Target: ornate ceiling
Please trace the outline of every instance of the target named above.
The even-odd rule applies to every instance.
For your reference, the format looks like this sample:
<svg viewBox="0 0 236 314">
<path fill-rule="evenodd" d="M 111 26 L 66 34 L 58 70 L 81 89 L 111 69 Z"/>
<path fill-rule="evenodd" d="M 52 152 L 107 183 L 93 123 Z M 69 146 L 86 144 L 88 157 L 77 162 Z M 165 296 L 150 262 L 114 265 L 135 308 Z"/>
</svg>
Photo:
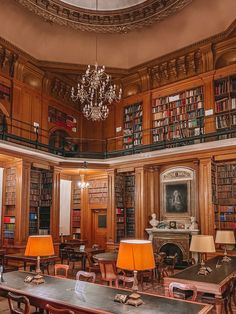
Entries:
<svg viewBox="0 0 236 314">
<path fill-rule="evenodd" d="M 193 0 L 109 0 L 98 0 L 98 9 L 96 12 L 96 0 L 14 0 L 27 8 L 31 11 L 48 21 L 71 27 L 83 31 L 93 31 L 103 33 L 124 33 L 150 25 L 155 22 L 158 22 L 180 10 Z"/>
</svg>

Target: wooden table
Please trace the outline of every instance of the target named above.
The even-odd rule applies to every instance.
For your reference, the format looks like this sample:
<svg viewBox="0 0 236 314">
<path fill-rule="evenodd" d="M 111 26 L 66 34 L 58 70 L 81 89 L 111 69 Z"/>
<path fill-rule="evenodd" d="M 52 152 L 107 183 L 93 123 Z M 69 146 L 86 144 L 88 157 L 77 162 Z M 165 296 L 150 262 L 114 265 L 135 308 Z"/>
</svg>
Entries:
<svg viewBox="0 0 236 314">
<path fill-rule="evenodd" d="M 116 252 L 103 252 L 105 253 L 101 253 L 93 255 L 93 258 L 99 262 L 100 261 L 108 261 L 115 262 L 117 261 L 118 253 Z"/>
<path fill-rule="evenodd" d="M 2 249 L 0 249 L 0 265 L 4 265 L 4 259 L 5 251 Z"/>
<path fill-rule="evenodd" d="M 83 282 L 84 288 L 81 293 L 76 293 L 74 287 L 75 289 L 76 280 L 58 278 L 51 276 L 44 276 L 45 280 L 45 284 L 37 285 L 30 283 L 24 283 L 24 279 L 28 273 L 16 271 L 16 272 L 6 273 L 4 276 L 5 282 L 0 285 L 0 294 L 4 296 L 10 291 L 18 294 L 27 296 L 30 300 L 31 304 L 44 309 L 47 303 L 62 308 L 68 308 L 78 313 L 84 314 L 91 313 L 98 313 L 103 314 L 108 313 L 121 314 L 125 313 L 134 314 L 168 314 L 172 313 L 179 314 L 199 314 L 211 313 L 212 306 L 208 305 L 163 297 L 146 294 L 141 294 L 144 304 L 137 308 L 129 305 L 124 305 L 113 301 L 116 293 L 129 294 L 130 292 L 126 290 L 117 289 L 85 282 Z"/>
<path fill-rule="evenodd" d="M 169 290 L 168 288 L 170 283 L 174 282 L 190 284 L 194 284 L 199 292 L 209 293 L 213 293 L 218 301 L 216 306 L 216 310 L 217 314 L 222 312 L 222 295 L 226 288 L 228 283 L 232 276 L 236 275 L 236 257 L 232 257 L 231 262 L 227 263 L 221 263 L 222 267 L 216 268 L 216 264 L 222 260 L 222 256 L 218 256 L 211 259 L 206 262 L 206 265 L 212 267 L 212 272 L 205 276 L 197 274 L 200 267 L 200 265 L 194 265 L 180 272 L 175 275 L 168 277 L 164 277 L 165 296 L 169 296 Z"/>
<path fill-rule="evenodd" d="M 86 271 L 86 259 L 88 254 L 102 253 L 106 250 L 102 249 L 96 248 L 85 248 L 84 250 L 80 250 L 78 247 L 78 249 L 74 248 L 73 251 L 74 253 L 79 254 L 81 255 L 82 261 L 82 270 Z M 67 252 L 66 248 L 60 250 L 60 255 L 62 252 L 62 254 Z"/>
<path fill-rule="evenodd" d="M 7 265 L 9 261 L 12 261 L 23 262 L 24 271 L 25 269 L 26 271 L 27 264 L 33 265 L 32 264 L 36 265 L 37 263 L 37 257 L 26 256 L 18 254 L 8 254 L 4 256 L 5 262 Z M 59 258 L 57 256 L 53 255 L 54 256 L 40 257 L 40 263 L 54 263 L 55 265 L 55 261 Z"/>
</svg>

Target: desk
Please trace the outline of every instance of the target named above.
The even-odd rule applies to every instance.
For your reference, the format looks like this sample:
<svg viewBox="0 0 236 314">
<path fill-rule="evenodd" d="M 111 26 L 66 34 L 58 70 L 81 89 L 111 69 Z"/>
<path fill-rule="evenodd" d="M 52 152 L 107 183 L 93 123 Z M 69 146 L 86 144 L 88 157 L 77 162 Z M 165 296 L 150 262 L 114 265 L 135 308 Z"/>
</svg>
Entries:
<svg viewBox="0 0 236 314">
<path fill-rule="evenodd" d="M 117 261 L 118 253 L 114 252 L 104 252 L 106 253 L 101 253 L 93 255 L 93 258 L 99 262 L 100 261 L 108 261 L 115 262 Z"/>
<path fill-rule="evenodd" d="M 104 249 L 90 248 L 86 248 L 83 250 L 78 249 L 74 248 L 73 249 L 72 255 L 73 253 L 81 255 L 82 260 L 82 270 L 86 271 L 86 259 L 88 254 L 103 253 L 104 251 Z M 67 254 L 68 250 L 65 248 L 60 250 L 61 262 L 63 265 L 63 255 L 68 258 Z"/>
<path fill-rule="evenodd" d="M 8 254 L 4 256 L 4 258 L 6 262 L 7 265 L 9 261 L 12 261 L 23 262 L 24 270 L 26 270 L 27 264 L 28 263 L 37 265 L 37 257 L 26 256 L 17 254 Z M 58 257 L 54 255 L 52 256 L 44 257 L 40 257 L 40 264 L 47 263 L 53 262 L 54 264 Z"/>
<path fill-rule="evenodd" d="M 62 308 L 68 308 L 75 311 L 75 313 L 87 314 L 88 313 L 98 313 L 103 314 L 108 313 L 121 314 L 125 313 L 134 314 L 168 314 L 172 313 L 179 314 L 196 314 L 198 313 L 203 314 L 210 313 L 212 306 L 199 303 L 194 303 L 186 301 L 157 296 L 146 294 L 142 294 L 142 299 L 146 303 L 137 308 L 129 305 L 124 305 L 113 301 L 115 294 L 119 293 L 128 294 L 131 292 L 124 290 L 111 288 L 95 284 L 84 282 L 84 291 L 82 295 L 77 295 L 74 290 L 76 280 L 58 278 L 51 276 L 44 276 L 45 280 L 45 284 L 37 285 L 39 286 L 29 283 L 24 283 L 24 279 L 28 273 L 20 272 L 11 272 L 4 275 L 5 282 L 0 285 L 0 294 L 5 295 L 10 291 L 18 294 L 27 296 L 30 300 L 32 304 L 44 309 L 47 303 Z"/>
<path fill-rule="evenodd" d="M 222 263 L 222 266 L 220 268 L 216 268 L 217 261 L 221 261 L 222 256 L 218 256 L 214 258 L 206 261 L 206 265 L 212 267 L 212 272 L 205 276 L 196 274 L 199 269 L 200 265 L 194 265 L 180 272 L 175 275 L 168 277 L 164 277 L 164 282 L 165 292 L 166 296 L 169 296 L 169 292 L 168 288 L 170 283 L 173 282 L 192 284 L 196 286 L 199 292 L 209 293 L 213 293 L 218 300 L 219 301 L 216 307 L 217 314 L 222 312 L 222 295 L 226 288 L 229 281 L 232 276 L 236 275 L 236 257 L 232 257 L 231 262 L 227 263 Z"/>
</svg>

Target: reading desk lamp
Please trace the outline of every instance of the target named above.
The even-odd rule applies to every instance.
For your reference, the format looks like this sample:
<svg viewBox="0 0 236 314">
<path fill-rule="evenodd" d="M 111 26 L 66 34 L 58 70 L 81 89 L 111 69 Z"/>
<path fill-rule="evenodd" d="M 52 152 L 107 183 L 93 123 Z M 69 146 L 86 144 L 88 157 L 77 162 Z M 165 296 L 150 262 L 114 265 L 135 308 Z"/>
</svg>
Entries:
<svg viewBox="0 0 236 314">
<path fill-rule="evenodd" d="M 230 262 L 231 260 L 231 258 L 227 256 L 227 250 L 226 248 L 227 244 L 231 244 L 231 245 L 235 244 L 235 240 L 234 231 L 230 230 L 217 230 L 216 235 L 215 243 L 222 244 L 224 244 L 224 256 L 222 260 L 222 262 Z"/>
<path fill-rule="evenodd" d="M 37 258 L 36 274 L 33 278 L 32 282 L 36 284 L 40 284 L 46 282 L 41 274 L 40 263 L 40 256 L 49 256 L 54 255 L 54 250 L 53 243 L 51 235 L 36 235 L 34 236 L 29 236 L 28 238 L 27 245 L 25 251 L 25 256 L 36 256 Z"/>
<path fill-rule="evenodd" d="M 198 272 L 198 274 L 203 275 L 207 275 L 210 271 L 211 273 L 211 268 L 205 266 L 205 262 L 203 258 L 203 255 L 206 253 L 211 253 L 215 252 L 215 246 L 213 236 L 209 235 L 193 235 L 191 241 L 190 247 L 190 251 L 200 253 L 201 257 L 201 266 Z"/>
<path fill-rule="evenodd" d="M 117 261 L 117 267 L 126 270 L 133 271 L 134 275 L 134 280 L 132 289 L 133 293 L 129 297 L 127 304 L 129 304 L 137 306 L 143 303 L 141 299 L 139 294 L 137 294 L 138 288 L 137 271 L 150 270 L 155 268 L 155 264 L 152 244 L 151 241 L 145 240 L 139 240 L 133 239 L 135 240 L 122 240 L 120 243 Z"/>
</svg>

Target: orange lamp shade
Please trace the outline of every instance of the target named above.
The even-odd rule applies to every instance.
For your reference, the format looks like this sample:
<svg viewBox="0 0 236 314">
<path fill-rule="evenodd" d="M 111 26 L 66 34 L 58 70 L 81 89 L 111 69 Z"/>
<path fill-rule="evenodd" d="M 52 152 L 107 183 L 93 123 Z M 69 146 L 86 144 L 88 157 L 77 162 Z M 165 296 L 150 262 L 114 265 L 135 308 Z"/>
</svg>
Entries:
<svg viewBox="0 0 236 314">
<path fill-rule="evenodd" d="M 47 256 L 54 255 L 54 250 L 53 243 L 51 235 L 39 235 L 37 236 L 29 236 L 28 239 L 27 245 L 25 251 L 25 256 Z"/>
<path fill-rule="evenodd" d="M 150 241 L 144 240 L 122 240 L 120 243 L 117 261 L 117 267 L 122 269 L 129 270 L 134 270 L 138 271 L 143 270 L 147 270 L 155 268 L 155 264 L 152 244 Z"/>
</svg>

